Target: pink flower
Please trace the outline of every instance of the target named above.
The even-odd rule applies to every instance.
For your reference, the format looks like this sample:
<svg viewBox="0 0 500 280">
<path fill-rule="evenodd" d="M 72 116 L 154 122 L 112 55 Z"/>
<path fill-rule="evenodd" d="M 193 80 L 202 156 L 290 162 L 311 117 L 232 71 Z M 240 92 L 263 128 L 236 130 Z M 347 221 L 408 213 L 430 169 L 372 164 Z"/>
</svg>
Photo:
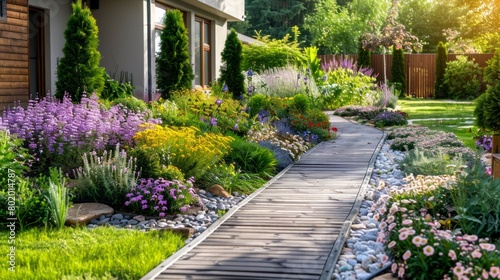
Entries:
<svg viewBox="0 0 500 280">
<path fill-rule="evenodd" d="M 403 254 L 402 258 L 403 256 L 403 260 L 405 260 L 405 261 L 409 259 L 411 256 L 411 252 L 412 251 L 408 250 Z"/>
<path fill-rule="evenodd" d="M 408 237 L 408 233 L 405 231 L 404 231 L 400 233 L 399 236 L 399 240 L 402 241 L 406 240 Z"/>
<path fill-rule="evenodd" d="M 379 229 L 383 229 L 387 227 L 387 223 L 385 222 L 381 222 L 379 225 Z"/>
<path fill-rule="evenodd" d="M 388 256 L 384 254 L 383 256 L 382 254 L 381 260 L 382 264 L 385 264 L 389 259 L 389 257 Z"/>
<path fill-rule="evenodd" d="M 405 271 L 404 267 L 400 267 L 398 273 L 398 277 L 400 278 L 404 278 Z"/>
<path fill-rule="evenodd" d="M 494 244 L 486 243 L 480 243 L 479 245 L 481 249 L 488 251 L 494 251 L 496 247 L 495 246 Z"/>
<path fill-rule="evenodd" d="M 483 269 L 482 271 L 482 275 L 483 279 L 489 279 L 489 275 L 487 271 Z"/>
<path fill-rule="evenodd" d="M 407 219 L 403 221 L 402 224 L 408 226 L 412 225 L 413 221 L 409 219 Z"/>
<path fill-rule="evenodd" d="M 453 271 L 454 275 L 455 275 L 460 278 L 463 274 L 464 272 L 464 268 L 461 264 L 460 262 L 456 264 L 458 265 L 457 266 L 453 268 Z M 491 272 L 491 269 L 490 270 Z"/>
<path fill-rule="evenodd" d="M 463 237 L 463 239 L 468 241 L 470 242 L 474 242 L 478 240 L 478 237 L 475 235 L 469 235 L 465 234 Z"/>
<path fill-rule="evenodd" d="M 391 269 L 392 273 L 396 273 L 397 269 L 397 267 L 398 267 L 396 263 L 393 263 L 391 267 Z M 491 269 L 490 270 L 491 272 Z"/>
<path fill-rule="evenodd" d="M 498 277 L 500 274 L 500 268 L 498 267 L 492 267 L 494 266 L 490 267 L 490 269 L 489 273 L 491 277 Z"/>
<path fill-rule="evenodd" d="M 457 260 L 457 256 L 454 250 L 450 250 L 448 253 L 448 255 L 450 258 L 450 259 L 454 261 Z"/>
<path fill-rule="evenodd" d="M 387 217 L 386 222 L 386 223 L 390 223 L 389 224 L 393 222 L 394 222 L 395 218 L 393 215 L 391 215 Z"/>
<path fill-rule="evenodd" d="M 388 245 L 388 248 L 393 248 L 396 244 L 396 242 L 395 241 L 391 241 Z"/>
<path fill-rule="evenodd" d="M 477 258 L 477 259 L 481 258 L 482 254 L 478 251 L 480 250 L 476 250 L 472 252 L 471 255 L 473 258 Z"/>
<path fill-rule="evenodd" d="M 421 244 L 421 239 L 423 239 L 419 236 L 415 236 L 414 238 L 413 236 L 412 243 L 418 247 L 419 247 L 423 244 Z"/>
<path fill-rule="evenodd" d="M 396 225 L 396 223 L 392 223 L 388 226 L 388 230 L 391 231 L 393 230 Z"/>
<path fill-rule="evenodd" d="M 435 251 L 433 247 L 429 245 L 428 245 L 423 248 L 423 252 L 426 256 L 430 256 L 434 254 Z"/>
</svg>

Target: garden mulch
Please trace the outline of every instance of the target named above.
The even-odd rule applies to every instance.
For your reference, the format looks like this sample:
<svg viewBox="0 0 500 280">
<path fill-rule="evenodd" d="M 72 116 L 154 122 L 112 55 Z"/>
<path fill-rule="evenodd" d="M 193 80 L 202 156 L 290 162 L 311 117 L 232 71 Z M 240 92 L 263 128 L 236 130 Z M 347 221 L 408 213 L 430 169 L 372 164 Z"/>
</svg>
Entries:
<svg viewBox="0 0 500 280">
<path fill-rule="evenodd" d="M 181 249 L 142 278 L 144 279 L 330 279 L 342 248 L 350 225 L 358 211 L 373 168 L 374 161 L 385 139 L 385 134 L 380 130 L 351 122 L 333 115 L 329 112 L 330 121 L 338 130 L 338 136 L 335 140 L 323 142 L 312 149 L 298 161 L 281 172 L 260 189 L 248 197 L 215 223 L 201 235 Z"/>
</svg>

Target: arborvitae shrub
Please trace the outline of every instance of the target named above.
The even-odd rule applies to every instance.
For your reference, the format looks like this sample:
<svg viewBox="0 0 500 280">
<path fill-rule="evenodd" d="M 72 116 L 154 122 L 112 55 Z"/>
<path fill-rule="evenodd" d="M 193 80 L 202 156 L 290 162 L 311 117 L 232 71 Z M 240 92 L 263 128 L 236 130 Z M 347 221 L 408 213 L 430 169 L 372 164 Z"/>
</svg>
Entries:
<svg viewBox="0 0 500 280">
<path fill-rule="evenodd" d="M 358 54 L 358 58 L 357 62 L 358 68 L 359 69 L 367 67 L 371 67 L 371 51 L 367 49 L 363 48 L 363 46 L 361 38 L 359 39 Z"/>
<path fill-rule="evenodd" d="M 444 79 L 444 84 L 448 91 L 448 97 L 457 100 L 473 100 L 479 96 L 481 87 L 480 78 L 481 71 L 478 64 L 476 62 L 468 60 L 467 56 L 457 56 L 456 60 L 447 63 Z"/>
<path fill-rule="evenodd" d="M 476 107 L 474 113 L 476 117 L 476 123 L 479 127 L 491 130 L 496 134 L 500 134 L 500 49 L 497 49 L 494 56 L 486 63 L 489 65 L 484 68 L 484 80 L 488 83 L 486 92 L 476 100 Z"/>
<path fill-rule="evenodd" d="M 439 42 L 437 49 L 436 60 L 436 71 L 435 76 L 436 74 L 435 87 L 435 98 L 440 99 L 447 98 L 448 96 L 447 90 L 444 83 L 444 79 L 447 61 L 448 54 L 446 46 L 443 42 Z"/>
<path fill-rule="evenodd" d="M 160 51 L 156 57 L 156 81 L 157 87 L 160 91 L 162 98 L 166 99 L 170 98 L 170 92 L 177 90 L 191 89 L 194 77 L 193 70 L 190 62 L 190 58 L 188 50 L 188 33 L 183 21 L 182 13 L 178 10 L 170 10 L 166 12 L 164 23 L 164 28 L 160 34 Z"/>
<path fill-rule="evenodd" d="M 227 36 L 224 49 L 222 53 L 222 66 L 220 70 L 221 74 L 220 79 L 222 84 L 227 84 L 228 91 L 232 93 L 234 98 L 238 98 L 242 96 L 245 92 L 245 78 L 242 72 L 242 45 L 240 41 L 237 36 L 237 34 L 233 29 Z"/>
<path fill-rule="evenodd" d="M 63 57 L 61 58 L 57 67 L 56 97 L 62 99 L 67 91 L 73 102 L 80 102 L 83 93 L 101 92 L 104 86 L 104 69 L 99 66 L 101 57 L 98 47 L 99 43 L 98 34 L 98 29 L 95 19 L 88 8 L 82 7 L 81 0 L 79 0 L 72 4 L 73 12 L 69 17 L 64 35 L 66 41 L 63 50 Z"/>
<path fill-rule="evenodd" d="M 394 48 L 393 51 L 393 58 L 391 70 L 392 81 L 391 81 L 395 86 L 396 89 L 400 92 L 400 96 L 404 96 L 406 91 L 406 76 L 405 69 L 404 52 L 402 49 L 398 49 Z"/>
</svg>

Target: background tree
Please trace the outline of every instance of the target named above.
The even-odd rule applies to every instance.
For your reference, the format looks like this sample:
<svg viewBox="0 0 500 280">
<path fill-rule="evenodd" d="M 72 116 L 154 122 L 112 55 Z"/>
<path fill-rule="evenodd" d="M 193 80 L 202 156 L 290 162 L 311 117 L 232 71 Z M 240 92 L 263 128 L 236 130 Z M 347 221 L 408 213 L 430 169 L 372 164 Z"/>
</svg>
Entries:
<svg viewBox="0 0 500 280">
<path fill-rule="evenodd" d="M 358 69 L 360 69 L 364 67 L 371 67 L 371 51 L 367 49 L 364 48 L 363 45 L 361 38 L 359 39 L 358 50 L 358 58 L 357 62 L 358 66 Z"/>
<path fill-rule="evenodd" d="M 453 0 L 449 1 L 425 0 L 406 0 L 401 2 L 399 12 L 398 21 L 405 26 L 407 30 L 417 37 L 422 44 L 422 52 L 427 53 L 435 53 L 436 47 L 440 41 L 446 42 L 446 34 L 442 31 L 448 29 L 456 30 L 460 28 L 462 20 L 461 18 L 465 15 L 466 11 L 463 5 Z"/>
<path fill-rule="evenodd" d="M 233 28 L 226 38 L 224 49 L 222 53 L 222 57 L 221 76 L 220 75 L 221 84 L 225 83 L 235 99 L 241 98 L 245 91 L 245 78 L 242 72 L 242 45 L 239 39 L 235 30 Z"/>
<path fill-rule="evenodd" d="M 377 25 L 381 25 L 385 17 L 390 2 L 387 0 L 359 0 L 347 1 L 341 5 L 334 0 L 319 0 L 316 4 L 314 10 L 306 17 L 304 27 L 312 36 L 312 44 L 318 47 L 319 53 L 328 54 L 355 54 L 358 50 L 358 40 L 361 35 L 370 31 L 367 24 L 370 20 Z"/>
<path fill-rule="evenodd" d="M 384 71 L 384 83 L 387 84 L 386 65 L 386 57 L 385 55 L 387 48 L 392 47 L 409 51 L 414 49 L 421 50 L 421 45 L 417 37 L 406 31 L 405 26 L 396 22 L 398 14 L 399 0 L 393 0 L 384 25 L 379 29 L 374 22 L 369 22 L 372 27 L 372 32 L 363 34 L 362 37 L 363 46 L 365 49 L 374 50 L 380 47 L 382 48 Z"/>
<path fill-rule="evenodd" d="M 169 99 L 171 91 L 177 90 L 190 89 L 194 78 L 193 70 L 191 66 L 188 48 L 188 36 L 186 27 L 184 25 L 182 14 L 179 10 L 168 10 L 165 16 L 164 23 L 165 27 L 160 34 L 160 50 L 156 57 L 156 79 L 157 87 L 160 91 L 162 98 Z"/>
<path fill-rule="evenodd" d="M 391 75 L 391 81 L 395 88 L 400 93 L 400 97 L 404 97 L 406 92 L 406 75 L 405 68 L 404 51 L 401 49 L 393 48 L 392 58 Z"/>
<path fill-rule="evenodd" d="M 439 42 L 437 49 L 436 60 L 436 71 L 435 76 L 436 74 L 435 87 L 435 98 L 442 99 L 448 97 L 447 91 L 444 83 L 444 79 L 447 61 L 448 56 L 448 52 L 446 47 L 443 42 Z"/>
<path fill-rule="evenodd" d="M 80 102 L 83 92 L 91 93 L 94 92 L 100 93 L 104 85 L 104 69 L 99 66 L 101 57 L 98 47 L 99 43 L 98 34 L 98 29 L 95 19 L 88 8 L 83 8 L 80 0 L 72 4 L 73 11 L 68 20 L 67 27 L 64 33 L 65 40 L 65 44 L 63 48 L 63 57 L 61 58 L 57 67 L 56 97 L 62 99 L 66 92 L 69 94 L 73 102 Z"/>
<path fill-rule="evenodd" d="M 248 36 L 254 36 L 256 31 L 261 32 L 261 34 L 270 35 L 271 38 L 282 38 L 289 32 L 293 26 L 298 26 L 300 30 L 303 30 L 304 20 L 310 12 L 314 10 L 315 5 L 318 0 L 275 0 L 271 1 L 267 0 L 245 0 L 246 21 L 249 24 L 235 23 L 230 23 L 228 27 L 234 28 L 239 32 Z M 300 34 L 299 42 L 303 42 L 306 46 L 311 44 L 311 37 L 307 30 Z"/>
</svg>

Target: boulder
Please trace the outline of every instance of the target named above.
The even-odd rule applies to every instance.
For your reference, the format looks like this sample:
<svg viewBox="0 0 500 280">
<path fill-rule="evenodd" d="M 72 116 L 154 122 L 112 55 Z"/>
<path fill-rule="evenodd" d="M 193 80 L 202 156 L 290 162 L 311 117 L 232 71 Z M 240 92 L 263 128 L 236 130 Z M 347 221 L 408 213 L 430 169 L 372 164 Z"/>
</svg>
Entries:
<svg viewBox="0 0 500 280">
<path fill-rule="evenodd" d="M 75 203 L 69 210 L 67 215 L 66 224 L 71 226 L 82 225 L 87 225 L 92 219 L 96 219 L 102 215 L 112 214 L 115 211 L 109 206 L 104 204 L 98 203 Z"/>
<path fill-rule="evenodd" d="M 160 229 L 160 232 L 168 232 L 166 231 L 172 232 L 178 234 L 180 234 L 183 238 L 187 239 L 191 237 L 195 232 L 194 228 L 189 227 L 185 227 L 183 228 L 168 228 Z"/>
<path fill-rule="evenodd" d="M 208 193 L 209 191 L 212 195 L 226 198 L 228 198 L 232 196 L 221 186 L 217 184 L 215 184 L 211 186 L 207 189 Z"/>
</svg>

